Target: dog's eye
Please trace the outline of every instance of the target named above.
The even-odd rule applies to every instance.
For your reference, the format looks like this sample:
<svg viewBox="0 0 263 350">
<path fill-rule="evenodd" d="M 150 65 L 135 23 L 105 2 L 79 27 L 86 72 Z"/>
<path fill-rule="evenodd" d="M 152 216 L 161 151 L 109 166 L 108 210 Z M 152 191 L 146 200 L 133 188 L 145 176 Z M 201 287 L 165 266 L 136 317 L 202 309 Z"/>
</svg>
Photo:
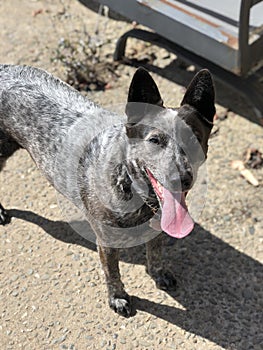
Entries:
<svg viewBox="0 0 263 350">
<path fill-rule="evenodd" d="M 157 135 L 153 135 L 148 139 L 147 140 L 147 141 L 155 144 L 160 144 L 161 141 L 159 136 Z"/>
</svg>

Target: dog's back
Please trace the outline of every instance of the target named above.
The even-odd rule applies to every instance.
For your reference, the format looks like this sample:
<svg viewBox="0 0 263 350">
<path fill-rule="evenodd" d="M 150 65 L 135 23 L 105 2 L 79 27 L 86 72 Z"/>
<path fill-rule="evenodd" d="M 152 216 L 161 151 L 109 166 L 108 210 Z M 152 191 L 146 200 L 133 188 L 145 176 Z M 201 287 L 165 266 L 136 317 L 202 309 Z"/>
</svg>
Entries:
<svg viewBox="0 0 263 350">
<path fill-rule="evenodd" d="M 0 114 L 1 130 L 8 133 L 20 146 L 27 149 L 35 161 L 40 167 L 42 162 L 39 158 L 52 158 L 59 144 L 68 131 L 70 127 L 80 119 L 85 117 L 88 111 L 98 108 L 94 104 L 75 91 L 71 87 L 42 70 L 29 67 L 1 65 L 0 70 Z M 47 164 L 43 164 L 42 168 L 46 168 Z"/>
<path fill-rule="evenodd" d="M 112 119 L 117 118 L 115 114 L 109 113 L 89 100 L 65 83 L 42 70 L 26 66 L 0 65 L 0 139 L 4 140 L 3 144 L 7 145 L 7 138 L 9 142 L 9 147 L 16 149 L 20 147 L 27 149 L 41 171 L 54 186 L 69 197 L 65 192 L 63 175 L 66 170 L 64 166 L 69 154 L 73 151 L 72 146 L 77 150 L 76 146 L 79 141 L 82 148 L 84 140 L 87 142 L 93 139 L 102 129 L 113 123 Z M 116 123 L 122 121 L 116 119 Z"/>
</svg>

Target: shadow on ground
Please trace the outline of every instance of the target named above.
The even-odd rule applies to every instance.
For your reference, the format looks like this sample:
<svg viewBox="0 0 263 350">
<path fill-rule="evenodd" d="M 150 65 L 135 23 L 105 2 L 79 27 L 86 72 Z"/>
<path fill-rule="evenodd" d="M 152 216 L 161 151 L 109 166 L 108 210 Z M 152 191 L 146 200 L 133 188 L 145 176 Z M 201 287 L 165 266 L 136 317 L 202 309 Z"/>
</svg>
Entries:
<svg viewBox="0 0 263 350">
<path fill-rule="evenodd" d="M 165 252 L 166 260 L 179 278 L 179 286 L 177 291 L 169 294 L 183 306 L 184 310 L 133 296 L 136 309 L 156 316 L 183 329 L 212 341 L 226 349 L 254 349 L 262 343 L 262 309 L 263 303 L 262 290 L 263 267 L 259 262 L 240 252 L 210 233 L 197 224 L 194 233 L 182 240 L 167 241 Z M 71 228 L 67 223 L 60 221 L 51 221 L 32 212 L 13 209 L 9 211 L 10 215 L 37 225 L 53 237 L 61 241 L 79 245 L 95 251 L 97 246 L 85 240 L 75 232 Z M 145 254 L 143 245 L 122 251 L 122 261 L 138 264 L 145 264 Z"/>
</svg>

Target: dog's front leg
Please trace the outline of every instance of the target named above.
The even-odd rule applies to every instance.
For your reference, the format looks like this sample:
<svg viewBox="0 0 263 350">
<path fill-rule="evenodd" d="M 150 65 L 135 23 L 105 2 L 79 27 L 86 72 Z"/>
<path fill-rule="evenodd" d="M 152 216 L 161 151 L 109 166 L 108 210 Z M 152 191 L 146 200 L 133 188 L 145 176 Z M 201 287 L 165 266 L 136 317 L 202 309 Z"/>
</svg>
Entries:
<svg viewBox="0 0 263 350">
<path fill-rule="evenodd" d="M 105 276 L 108 290 L 109 304 L 112 309 L 119 314 L 126 317 L 129 317 L 131 313 L 131 304 L 129 295 L 125 292 L 123 283 L 121 282 L 121 278 L 119 268 L 119 249 L 109 248 L 110 247 L 105 247 L 98 245 L 99 254 L 102 266 Z"/>
<path fill-rule="evenodd" d="M 163 233 L 157 236 L 157 237 L 146 243 L 147 268 L 146 269 L 147 273 L 152 277 L 156 284 L 157 288 L 164 290 L 168 290 L 175 289 L 176 285 L 176 280 L 172 273 L 164 266 L 162 257 L 163 239 Z"/>
</svg>

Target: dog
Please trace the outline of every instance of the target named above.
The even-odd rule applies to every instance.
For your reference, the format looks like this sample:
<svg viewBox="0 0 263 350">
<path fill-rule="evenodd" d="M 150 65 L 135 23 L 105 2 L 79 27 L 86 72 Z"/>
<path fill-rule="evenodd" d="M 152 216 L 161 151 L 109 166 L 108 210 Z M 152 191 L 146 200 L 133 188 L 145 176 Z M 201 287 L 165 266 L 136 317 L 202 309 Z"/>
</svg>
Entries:
<svg viewBox="0 0 263 350">
<path fill-rule="evenodd" d="M 65 83 L 42 70 L 27 66 L 0 65 L 0 170 L 7 159 L 20 148 L 26 149 L 40 170 L 55 188 L 78 207 L 86 216 L 97 238 L 98 250 L 107 285 L 109 305 L 117 313 L 126 317 L 130 316 L 132 311 L 131 299 L 124 289 L 119 270 L 119 246 L 111 237 L 117 232 L 118 239 L 122 240 L 122 233 L 132 227 L 140 228 L 145 223 L 156 233 L 153 239 L 146 242 L 147 272 L 155 281 L 158 288 L 164 289 L 175 288 L 176 281 L 172 273 L 163 266 L 161 257 L 162 241 L 162 230 L 175 238 L 182 238 L 192 231 L 194 224 L 187 210 L 185 197 L 194 184 L 199 166 L 206 160 L 208 148 L 208 141 L 213 125 L 215 94 L 213 80 L 209 71 L 205 69 L 198 72 L 189 85 L 179 108 L 165 108 L 157 86 L 150 74 L 143 68 L 138 68 L 134 75 L 129 88 L 125 117 L 121 117 L 98 106 Z M 1 204 L 0 211 L 0 224 L 4 225 L 11 222 L 7 212 Z"/>
</svg>

